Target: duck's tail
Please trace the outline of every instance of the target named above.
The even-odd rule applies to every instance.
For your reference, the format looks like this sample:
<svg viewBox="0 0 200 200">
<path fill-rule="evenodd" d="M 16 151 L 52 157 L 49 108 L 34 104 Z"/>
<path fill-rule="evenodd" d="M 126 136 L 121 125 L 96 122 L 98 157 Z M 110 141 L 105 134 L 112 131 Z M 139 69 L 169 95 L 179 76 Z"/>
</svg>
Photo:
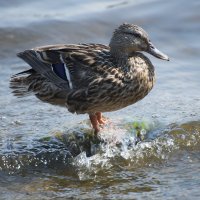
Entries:
<svg viewBox="0 0 200 200">
<path fill-rule="evenodd" d="M 29 70 L 21 72 L 11 77 L 10 82 L 10 87 L 12 90 L 12 92 L 15 96 L 20 97 L 24 97 L 33 94 L 40 100 L 54 105 L 65 106 L 66 95 L 67 95 L 66 91 L 60 88 L 59 88 L 44 77 L 39 74 L 34 70 L 33 69 L 29 69 Z"/>
<path fill-rule="evenodd" d="M 44 63 L 39 60 L 33 50 L 27 50 L 23 52 L 20 52 L 20 53 L 16 55 L 21 58 L 29 64 L 32 68 L 28 70 L 19 73 L 11 77 L 10 82 L 10 88 L 12 89 L 12 93 L 16 96 L 19 97 L 23 97 L 33 93 L 36 97 L 45 102 L 51 103 L 52 104 L 64 106 L 67 94 L 67 90 L 65 89 L 69 87 L 66 85 L 66 81 L 62 79 L 54 73 L 53 74 L 52 69 L 49 64 Z"/>
<path fill-rule="evenodd" d="M 12 89 L 12 93 L 16 96 L 19 97 L 23 97 L 28 95 L 31 94 L 32 91 L 29 89 L 30 83 L 30 81 L 31 75 L 37 73 L 32 69 L 30 69 L 19 73 L 12 76 L 10 80 L 10 88 Z"/>
</svg>

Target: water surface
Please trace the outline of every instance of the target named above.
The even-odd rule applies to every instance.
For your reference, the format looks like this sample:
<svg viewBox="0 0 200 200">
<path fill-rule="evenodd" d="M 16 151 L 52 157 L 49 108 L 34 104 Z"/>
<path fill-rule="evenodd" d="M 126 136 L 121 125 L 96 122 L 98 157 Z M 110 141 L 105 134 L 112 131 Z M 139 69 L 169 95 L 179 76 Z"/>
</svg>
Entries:
<svg viewBox="0 0 200 200">
<path fill-rule="evenodd" d="M 200 5 L 198 1 L 177 0 L 161 1 L 163 0 L 139 1 L 124 0 L 94 1 L 89 0 L 81 1 L 34 1 L 30 2 L 22 0 L 9 1 L 3 0 L 0 4 L 0 67 L 1 71 L 0 78 L 0 199 L 95 199 L 147 199 L 198 199 L 200 182 L 200 117 L 200 84 L 199 80 L 200 68 L 200 62 L 199 58 L 200 46 L 199 33 Z M 28 68 L 26 64 L 15 56 L 17 52 L 40 45 L 60 43 L 69 43 L 92 42 L 108 44 L 113 30 L 124 21 L 142 26 L 149 34 L 152 41 L 156 46 L 170 57 L 170 62 L 162 61 L 147 55 L 156 67 L 157 81 L 153 90 L 145 99 L 127 108 L 114 112 L 105 114 L 111 122 L 101 132 L 104 143 L 92 143 L 90 152 L 92 156 L 88 157 L 84 145 L 73 140 L 70 144 L 66 143 L 68 135 L 75 132 L 80 141 L 83 133 L 92 130 L 88 124 L 86 115 L 72 115 L 65 109 L 42 103 L 33 96 L 18 99 L 12 95 L 9 86 L 9 80 L 11 75 Z M 143 141 L 135 145 L 134 122 L 145 124 Z"/>
</svg>

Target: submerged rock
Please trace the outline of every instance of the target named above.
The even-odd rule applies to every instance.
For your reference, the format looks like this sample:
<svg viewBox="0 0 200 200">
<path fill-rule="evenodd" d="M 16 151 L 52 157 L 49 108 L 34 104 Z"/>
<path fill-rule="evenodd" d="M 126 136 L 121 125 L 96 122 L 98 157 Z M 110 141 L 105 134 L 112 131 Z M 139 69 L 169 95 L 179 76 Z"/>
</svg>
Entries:
<svg viewBox="0 0 200 200">
<path fill-rule="evenodd" d="M 86 156 L 91 156 L 95 154 L 98 150 L 100 144 L 104 144 L 113 142 L 113 139 L 121 134 L 121 137 L 114 141 L 115 145 L 120 147 L 120 143 L 121 143 L 123 139 L 126 140 L 127 145 L 130 146 L 135 145 L 139 142 L 143 141 L 147 136 L 147 133 L 152 129 L 152 125 L 147 122 L 143 121 L 142 122 L 138 121 L 137 121 L 132 122 L 120 123 L 117 125 L 109 125 L 106 127 L 102 129 L 102 130 L 98 135 L 94 134 L 93 130 L 91 128 L 83 127 L 79 127 L 68 129 L 63 132 L 56 132 L 54 133 L 54 137 L 45 137 L 41 139 L 40 138 L 40 142 L 43 142 L 51 144 L 56 141 L 60 143 L 65 146 L 65 147 L 70 153 L 73 158 L 82 152 L 86 152 Z"/>
<path fill-rule="evenodd" d="M 121 152 L 124 148 L 128 149 L 132 149 L 137 143 L 146 138 L 146 136 L 152 128 L 152 125 L 149 123 L 137 121 L 131 122 L 130 121 L 125 123 L 123 122 L 115 124 L 109 124 L 103 128 L 99 135 L 95 135 L 92 129 L 86 123 L 82 124 L 78 127 L 72 127 L 67 129 L 63 131 L 59 131 L 55 132 L 49 136 L 43 137 L 39 139 L 32 139 L 31 142 L 27 140 L 27 144 L 24 143 L 24 141 L 17 141 L 13 140 L 12 148 L 6 149 L 1 149 L 0 156 L 0 169 L 9 173 L 14 173 L 17 171 L 21 172 L 25 170 L 37 167 L 42 168 L 65 168 L 70 165 L 72 159 L 82 153 L 85 153 L 88 158 L 96 154 L 104 154 L 104 152 L 107 147 L 113 149 L 118 149 L 117 151 Z"/>
</svg>

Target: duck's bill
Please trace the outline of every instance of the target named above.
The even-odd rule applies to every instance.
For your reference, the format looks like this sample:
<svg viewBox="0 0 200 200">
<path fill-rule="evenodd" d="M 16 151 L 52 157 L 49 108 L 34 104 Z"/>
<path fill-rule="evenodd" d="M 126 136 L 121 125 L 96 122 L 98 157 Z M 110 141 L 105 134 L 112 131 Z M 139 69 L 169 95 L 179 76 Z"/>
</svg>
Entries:
<svg viewBox="0 0 200 200">
<path fill-rule="evenodd" d="M 159 50 L 151 43 L 149 43 L 149 47 L 147 51 L 147 52 L 156 57 L 160 59 L 169 61 L 169 57 L 165 54 L 163 53 Z"/>
</svg>

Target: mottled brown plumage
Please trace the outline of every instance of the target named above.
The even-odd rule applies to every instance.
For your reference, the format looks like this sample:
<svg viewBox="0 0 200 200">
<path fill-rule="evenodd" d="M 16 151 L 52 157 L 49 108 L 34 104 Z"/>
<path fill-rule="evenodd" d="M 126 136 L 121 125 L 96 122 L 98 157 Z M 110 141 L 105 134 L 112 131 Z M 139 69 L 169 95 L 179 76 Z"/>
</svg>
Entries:
<svg viewBox="0 0 200 200">
<path fill-rule="evenodd" d="M 169 60 L 168 57 L 155 48 L 150 41 L 146 32 L 138 26 L 130 24 L 124 24 L 114 31 L 114 32 L 109 46 L 98 44 L 61 45 L 56 45 L 40 47 L 24 51 L 17 55 L 32 67 L 30 70 L 14 75 L 11 79 L 10 84 L 14 94 L 18 96 L 23 96 L 32 92 L 42 101 L 57 105 L 66 106 L 70 112 L 80 114 L 88 113 L 95 132 L 99 131 L 99 124 L 103 124 L 105 121 L 102 117 L 101 113 L 117 110 L 123 108 L 136 102 L 145 97 L 153 87 L 155 79 L 154 71 L 154 67 L 148 58 L 139 51 L 145 51 L 161 59 Z"/>
</svg>

